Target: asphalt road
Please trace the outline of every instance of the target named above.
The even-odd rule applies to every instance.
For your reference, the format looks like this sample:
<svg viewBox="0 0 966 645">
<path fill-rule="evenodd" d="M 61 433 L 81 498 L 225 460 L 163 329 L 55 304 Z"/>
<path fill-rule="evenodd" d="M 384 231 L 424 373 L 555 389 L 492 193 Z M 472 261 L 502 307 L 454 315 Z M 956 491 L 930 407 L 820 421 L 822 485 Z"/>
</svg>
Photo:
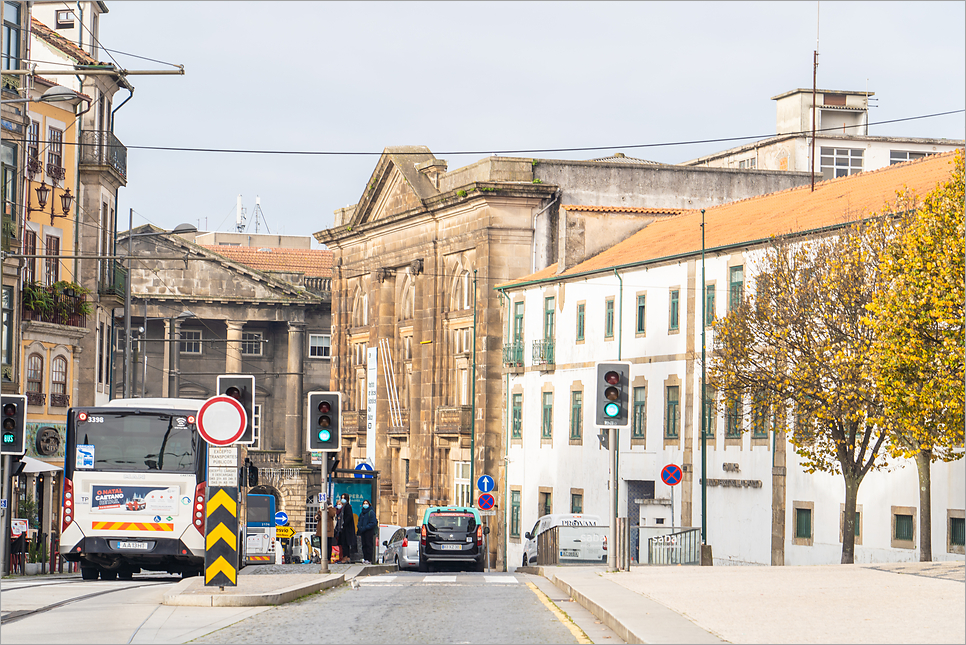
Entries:
<svg viewBox="0 0 966 645">
<path fill-rule="evenodd" d="M 405 572 L 358 579 L 358 585 L 346 585 L 265 611 L 193 641 L 200 643 L 577 643 L 574 631 L 549 610 L 523 576 L 505 573 L 444 572 L 428 574 Z"/>
</svg>

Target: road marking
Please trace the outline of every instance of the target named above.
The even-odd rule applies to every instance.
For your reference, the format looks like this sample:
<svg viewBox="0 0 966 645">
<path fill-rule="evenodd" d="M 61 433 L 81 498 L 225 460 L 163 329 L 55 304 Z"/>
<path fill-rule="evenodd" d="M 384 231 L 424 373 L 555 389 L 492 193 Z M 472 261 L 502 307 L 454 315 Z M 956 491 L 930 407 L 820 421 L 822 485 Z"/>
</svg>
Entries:
<svg viewBox="0 0 966 645">
<path fill-rule="evenodd" d="M 456 576 L 454 575 L 452 576 L 428 576 L 423 579 L 423 582 L 428 583 L 456 583 Z"/>
<path fill-rule="evenodd" d="M 593 642 L 589 638 L 580 628 L 576 626 L 570 618 L 561 610 L 542 592 L 532 583 L 527 580 L 526 584 L 538 597 L 538 598 L 570 632 L 580 644 L 589 644 Z"/>
<path fill-rule="evenodd" d="M 487 583 L 493 583 L 514 584 L 519 583 L 519 580 L 512 576 L 484 576 Z"/>
<path fill-rule="evenodd" d="M 384 583 L 392 582 L 396 580 L 397 576 L 386 576 L 374 576 L 364 581 L 367 582 Z"/>
</svg>

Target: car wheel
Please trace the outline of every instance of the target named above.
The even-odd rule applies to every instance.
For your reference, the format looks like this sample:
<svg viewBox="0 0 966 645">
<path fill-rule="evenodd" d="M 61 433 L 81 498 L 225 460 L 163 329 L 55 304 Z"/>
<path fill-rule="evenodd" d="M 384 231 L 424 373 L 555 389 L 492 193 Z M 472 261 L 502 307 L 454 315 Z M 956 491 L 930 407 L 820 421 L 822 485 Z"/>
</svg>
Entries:
<svg viewBox="0 0 966 645">
<path fill-rule="evenodd" d="M 81 567 L 81 575 L 83 580 L 95 580 L 98 578 L 99 572 L 96 567 Z"/>
<path fill-rule="evenodd" d="M 419 572 L 423 573 L 427 573 L 429 571 L 429 567 L 428 562 L 421 558 L 420 557 L 418 568 Z"/>
<path fill-rule="evenodd" d="M 101 580 L 115 580 L 118 576 L 118 571 L 110 571 L 101 569 L 100 576 Z"/>
<path fill-rule="evenodd" d="M 479 560 L 475 565 L 475 571 L 480 572 L 485 572 L 485 556 L 481 556 Z"/>
<path fill-rule="evenodd" d="M 528 559 L 526 554 L 524 554 L 523 557 L 522 561 L 522 565 L 523 567 L 527 567 L 528 565 Z"/>
<path fill-rule="evenodd" d="M 397 568 L 398 570 L 399 566 L 399 563 L 398 556 L 395 556 L 394 559 L 393 563 Z"/>
<path fill-rule="evenodd" d="M 118 579 L 123 580 L 133 580 L 134 571 L 129 569 L 127 570 L 118 571 L 117 575 Z"/>
</svg>

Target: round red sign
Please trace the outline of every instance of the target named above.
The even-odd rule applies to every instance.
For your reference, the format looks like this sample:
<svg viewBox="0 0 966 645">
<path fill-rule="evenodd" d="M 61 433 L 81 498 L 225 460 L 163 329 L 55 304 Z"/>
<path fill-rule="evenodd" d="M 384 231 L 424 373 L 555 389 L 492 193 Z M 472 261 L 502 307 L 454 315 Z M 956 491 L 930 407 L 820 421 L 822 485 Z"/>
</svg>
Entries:
<svg viewBox="0 0 966 645">
<path fill-rule="evenodd" d="M 198 413 L 197 424 L 199 432 L 209 444 L 220 446 L 230 445 L 236 442 L 243 435 L 247 425 L 247 415 L 241 403 L 233 397 L 219 395 L 210 398 L 204 402 Z"/>
</svg>

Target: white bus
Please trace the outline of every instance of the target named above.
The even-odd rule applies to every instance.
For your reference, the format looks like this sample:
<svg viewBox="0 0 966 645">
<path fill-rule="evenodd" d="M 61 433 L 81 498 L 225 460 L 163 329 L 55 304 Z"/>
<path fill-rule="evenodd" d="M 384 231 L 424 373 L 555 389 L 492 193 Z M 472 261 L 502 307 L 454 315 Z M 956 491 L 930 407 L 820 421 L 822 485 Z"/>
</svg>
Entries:
<svg viewBox="0 0 966 645">
<path fill-rule="evenodd" d="M 79 562 L 83 579 L 129 579 L 142 569 L 178 573 L 185 577 L 201 574 L 205 563 L 205 478 L 208 446 L 196 429 L 196 418 L 203 401 L 190 399 L 136 398 L 115 400 L 104 406 L 71 408 L 68 412 L 60 554 L 70 561 Z"/>
</svg>

